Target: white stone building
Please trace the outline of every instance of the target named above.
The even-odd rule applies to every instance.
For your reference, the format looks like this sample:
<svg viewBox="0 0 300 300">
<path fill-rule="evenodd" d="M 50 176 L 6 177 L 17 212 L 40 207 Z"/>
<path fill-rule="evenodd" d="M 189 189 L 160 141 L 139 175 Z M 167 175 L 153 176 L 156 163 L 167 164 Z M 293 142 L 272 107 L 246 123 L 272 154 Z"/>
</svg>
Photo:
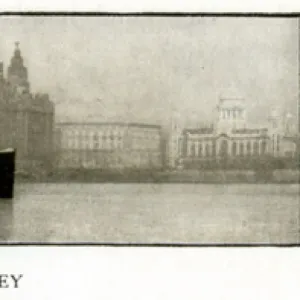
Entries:
<svg viewBox="0 0 300 300">
<path fill-rule="evenodd" d="M 264 127 L 251 127 L 247 125 L 245 102 L 241 99 L 221 99 L 216 109 L 216 113 L 214 122 L 212 126 L 205 128 L 186 128 L 182 130 L 181 136 L 176 139 L 181 141 L 180 149 L 177 155 L 177 159 L 183 161 L 191 167 L 196 167 L 198 162 L 205 162 L 228 161 L 234 164 L 234 161 L 254 159 L 270 156 L 275 157 L 290 157 L 295 156 L 296 150 L 295 140 L 289 137 L 287 133 L 287 124 L 285 119 L 281 117 L 277 111 L 273 111 L 270 116 L 268 122 L 269 125 Z"/>
<path fill-rule="evenodd" d="M 56 164 L 58 168 L 65 169 L 78 169 L 82 168 L 89 169 L 112 169 L 135 168 L 161 168 L 162 164 L 161 141 L 161 130 L 160 126 L 154 125 L 134 123 L 69 123 L 60 123 L 56 124 Z"/>
</svg>

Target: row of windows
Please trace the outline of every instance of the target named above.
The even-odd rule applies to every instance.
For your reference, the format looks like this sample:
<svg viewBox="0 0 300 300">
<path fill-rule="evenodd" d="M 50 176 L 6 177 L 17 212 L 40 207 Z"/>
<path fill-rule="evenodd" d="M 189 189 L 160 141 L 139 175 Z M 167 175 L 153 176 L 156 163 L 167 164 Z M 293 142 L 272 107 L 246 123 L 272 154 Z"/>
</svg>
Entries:
<svg viewBox="0 0 300 300">
<path fill-rule="evenodd" d="M 240 109 L 235 109 L 237 110 L 231 109 L 232 110 L 228 109 L 222 109 L 221 111 L 221 115 L 222 119 L 232 119 L 239 118 L 243 116 L 243 111 Z"/>
<path fill-rule="evenodd" d="M 101 138 L 103 137 L 113 139 L 117 138 L 121 139 L 122 137 L 127 136 L 138 138 L 149 139 L 160 139 L 160 135 L 156 133 L 152 133 L 138 132 L 132 133 L 134 132 L 123 133 L 125 132 L 113 132 L 109 131 L 105 132 L 92 132 L 86 131 L 88 132 L 76 131 L 64 131 L 64 134 L 68 137 L 75 137 L 84 139 L 97 138 Z"/>
<path fill-rule="evenodd" d="M 225 155 L 229 154 L 229 150 L 231 150 L 231 155 L 235 156 L 238 155 L 254 155 L 265 154 L 267 149 L 267 143 L 264 141 L 262 141 L 260 146 L 258 141 L 253 142 L 253 148 L 250 141 L 246 142 L 246 147 L 244 143 L 233 142 L 230 149 L 227 141 L 223 141 L 220 146 L 219 153 L 219 154 L 224 155 Z M 190 155 L 193 156 L 198 156 L 200 157 L 205 156 L 216 155 L 216 146 L 214 142 L 212 145 L 206 144 L 207 145 L 200 144 L 196 148 L 196 144 L 192 143 L 190 149 Z"/>
<path fill-rule="evenodd" d="M 65 157 L 62 159 L 60 159 L 59 164 L 62 165 L 77 165 L 79 166 L 87 164 L 99 165 L 104 166 L 112 164 L 120 164 L 123 162 L 121 158 L 117 157 L 110 157 L 106 159 L 100 159 L 88 157 L 82 158 L 84 157 L 75 156 L 71 156 L 73 157 Z"/>
<path fill-rule="evenodd" d="M 109 133 L 105 134 L 95 133 L 87 133 L 85 134 L 79 133 L 65 132 L 64 135 L 65 135 L 67 139 L 72 139 L 70 138 L 77 139 L 89 140 L 92 139 L 109 139 L 113 140 L 116 139 L 120 139 L 124 136 L 120 134 L 113 134 Z"/>
<path fill-rule="evenodd" d="M 65 148 L 76 149 L 121 149 L 123 146 L 123 144 L 119 142 L 115 142 L 101 143 L 97 142 L 89 143 L 85 143 L 83 142 L 79 143 L 79 142 L 75 140 L 73 141 L 69 141 L 63 144 L 64 149 Z"/>
<path fill-rule="evenodd" d="M 89 135 L 83 136 L 85 135 L 80 136 L 72 135 L 67 135 L 65 138 L 68 140 L 80 140 L 89 141 L 93 140 L 112 141 L 116 140 L 120 141 L 127 138 L 129 139 L 144 140 L 149 140 L 147 141 L 155 140 L 159 140 L 159 137 L 157 136 L 131 136 L 111 135 Z"/>
<path fill-rule="evenodd" d="M 67 140 L 63 141 L 63 146 L 66 148 L 78 148 L 83 149 L 114 148 L 122 148 L 123 144 L 122 140 L 109 140 L 105 139 L 99 140 L 85 141 L 83 140 L 74 139 L 70 140 Z M 145 141 L 141 143 L 141 141 L 133 139 L 133 140 L 127 142 L 124 146 L 127 147 L 135 149 L 155 149 L 159 148 L 160 144 L 152 141 Z"/>
<path fill-rule="evenodd" d="M 197 149 L 196 144 L 192 143 L 194 144 L 191 144 L 190 153 L 191 156 L 197 156 L 197 153 L 199 157 L 205 156 L 209 156 L 214 155 L 216 151 L 215 148 L 215 144 L 211 145 L 207 144 L 205 146 L 201 144 L 198 144 L 198 148 Z"/>
<path fill-rule="evenodd" d="M 254 155 L 265 154 L 267 149 L 267 143 L 264 141 L 261 142 L 261 146 L 260 146 L 258 141 L 255 141 L 253 144 L 253 148 L 250 141 L 249 140 L 246 144 L 246 147 L 244 143 L 239 143 L 233 142 L 231 152 L 234 156 L 238 154 L 239 151 L 239 155 L 245 155 L 245 154 L 249 155 L 253 154 Z"/>
</svg>

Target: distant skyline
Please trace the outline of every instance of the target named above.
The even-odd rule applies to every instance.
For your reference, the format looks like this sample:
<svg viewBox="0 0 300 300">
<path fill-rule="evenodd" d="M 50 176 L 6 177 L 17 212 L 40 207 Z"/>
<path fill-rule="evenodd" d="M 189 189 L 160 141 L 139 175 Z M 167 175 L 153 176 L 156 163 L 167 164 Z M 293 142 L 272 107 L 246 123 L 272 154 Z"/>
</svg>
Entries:
<svg viewBox="0 0 300 300">
<path fill-rule="evenodd" d="M 28 70 L 32 92 L 47 92 L 56 105 L 57 121 L 108 121 L 127 120 L 165 124 L 170 120 L 171 107 L 177 110 L 190 124 L 212 122 L 212 112 L 221 97 L 236 97 L 243 98 L 248 108 L 248 116 L 250 123 L 264 123 L 272 107 L 276 106 L 291 112 L 296 116 L 298 96 L 298 28 L 296 19 L 272 18 L 174 17 L 26 17 L 0 17 L 0 27 L 5 34 L 0 37 L 0 61 L 3 61 L 6 70 L 15 47 L 14 42 L 19 41 L 25 64 Z"/>
</svg>

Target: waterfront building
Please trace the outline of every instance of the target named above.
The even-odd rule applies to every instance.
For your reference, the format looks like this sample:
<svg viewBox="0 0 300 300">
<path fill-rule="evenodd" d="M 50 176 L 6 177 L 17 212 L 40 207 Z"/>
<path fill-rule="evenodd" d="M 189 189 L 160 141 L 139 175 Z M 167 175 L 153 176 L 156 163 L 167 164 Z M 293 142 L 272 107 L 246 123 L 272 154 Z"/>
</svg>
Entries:
<svg viewBox="0 0 300 300">
<path fill-rule="evenodd" d="M 173 112 L 171 122 L 171 128 L 170 132 L 171 132 L 168 145 L 166 151 L 169 153 L 168 158 L 168 167 L 172 169 L 173 168 L 175 168 L 180 165 L 180 158 L 182 155 L 181 151 L 182 149 L 182 134 L 181 136 L 182 128 L 182 123 L 180 119 L 180 115 L 176 112 Z"/>
<path fill-rule="evenodd" d="M 181 133 L 181 149 L 178 156 L 186 168 L 198 168 L 199 166 L 210 165 L 222 162 L 224 165 L 233 167 L 239 163 L 241 168 L 245 162 L 249 164 L 254 161 L 258 161 L 263 158 L 278 157 L 294 157 L 296 152 L 296 145 L 294 139 L 287 135 L 287 128 L 291 127 L 285 123 L 277 111 L 273 111 L 270 116 L 268 126 L 262 127 L 251 127 L 247 125 L 245 104 L 243 99 L 221 99 L 216 109 L 215 120 L 213 125 L 205 128 L 184 128 Z"/>
<path fill-rule="evenodd" d="M 56 164 L 58 169 L 158 169 L 162 168 L 163 161 L 161 127 L 157 125 L 134 123 L 109 122 L 101 123 L 76 123 L 69 122 L 65 123 L 56 123 Z"/>
<path fill-rule="evenodd" d="M 6 148 L 10 147 L 16 149 L 16 171 L 41 172 L 50 170 L 52 166 L 53 154 L 53 134 L 54 112 L 54 105 L 49 99 L 48 94 L 31 94 L 27 69 L 24 65 L 23 58 L 17 42 L 16 46 L 7 71 L 7 79 L 4 75 L 4 67 L 2 62 L 0 66 L 0 148 Z"/>
</svg>

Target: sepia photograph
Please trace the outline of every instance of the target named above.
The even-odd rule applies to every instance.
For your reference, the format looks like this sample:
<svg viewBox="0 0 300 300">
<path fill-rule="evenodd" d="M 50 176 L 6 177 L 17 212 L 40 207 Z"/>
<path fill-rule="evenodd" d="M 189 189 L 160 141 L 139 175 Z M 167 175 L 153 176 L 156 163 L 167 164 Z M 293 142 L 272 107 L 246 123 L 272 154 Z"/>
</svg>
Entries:
<svg viewBox="0 0 300 300">
<path fill-rule="evenodd" d="M 0 15 L 0 170 L 0 243 L 69 243 L 143 245 L 250 245 L 300 244 L 300 181 L 299 64 L 300 24 L 298 16 L 202 15 L 158 15 L 153 14 L 59 15 Z"/>
</svg>

